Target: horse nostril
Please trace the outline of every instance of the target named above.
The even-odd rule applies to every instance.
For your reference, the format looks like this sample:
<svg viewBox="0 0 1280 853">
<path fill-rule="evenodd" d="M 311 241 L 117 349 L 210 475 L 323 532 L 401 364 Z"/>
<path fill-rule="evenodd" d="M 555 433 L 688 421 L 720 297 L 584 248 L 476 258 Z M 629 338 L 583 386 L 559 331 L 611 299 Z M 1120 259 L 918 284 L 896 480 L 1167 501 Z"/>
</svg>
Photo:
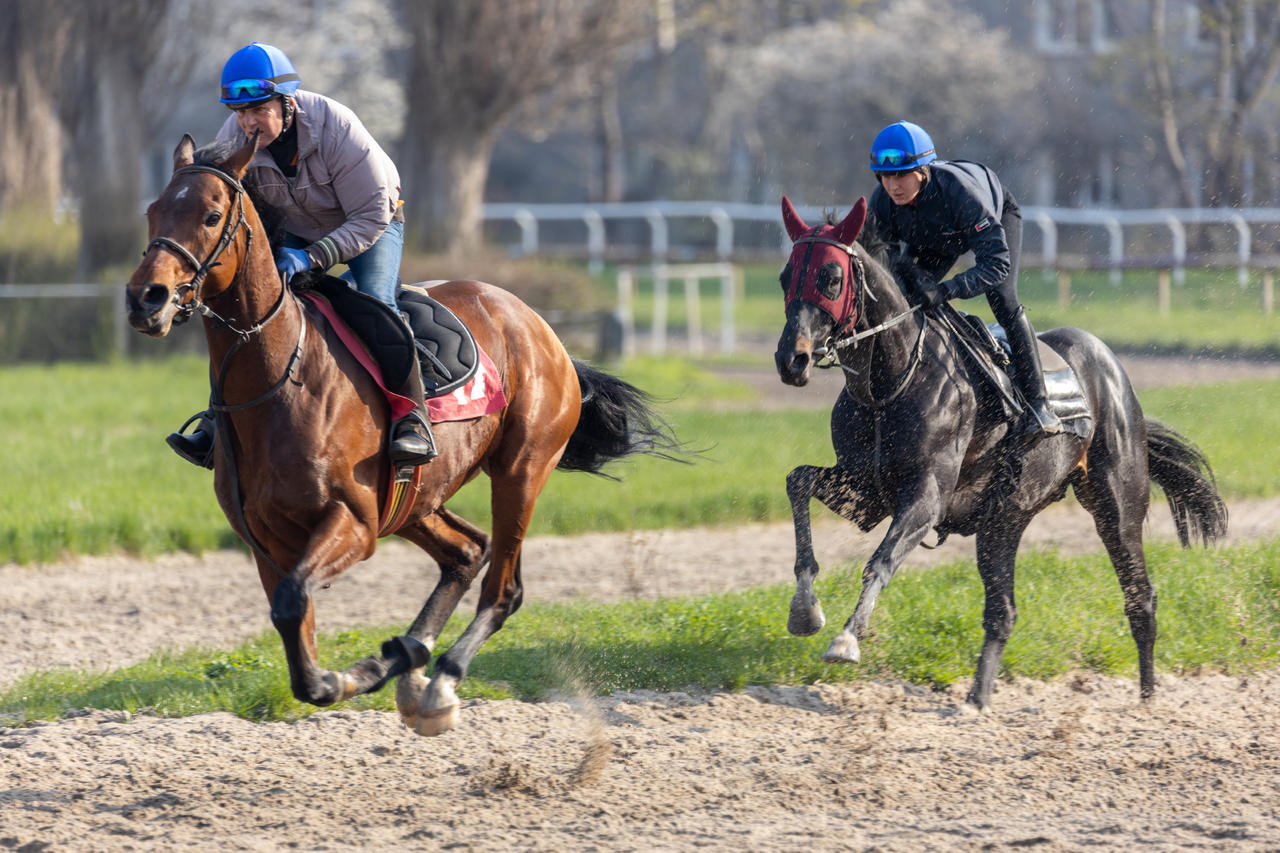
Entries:
<svg viewBox="0 0 1280 853">
<path fill-rule="evenodd" d="M 149 311 L 155 311 L 160 309 L 169 301 L 170 295 L 168 288 L 160 284 L 151 284 L 144 291 L 141 302 L 142 306 Z"/>
</svg>

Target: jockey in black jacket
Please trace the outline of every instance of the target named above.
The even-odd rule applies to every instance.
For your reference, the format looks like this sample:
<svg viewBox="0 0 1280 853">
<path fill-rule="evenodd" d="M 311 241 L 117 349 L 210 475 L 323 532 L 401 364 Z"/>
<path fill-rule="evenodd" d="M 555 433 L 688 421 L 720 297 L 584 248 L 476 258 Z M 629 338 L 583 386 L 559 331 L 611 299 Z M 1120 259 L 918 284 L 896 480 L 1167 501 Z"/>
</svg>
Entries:
<svg viewBox="0 0 1280 853">
<path fill-rule="evenodd" d="M 922 273 L 909 297 L 928 310 L 952 298 L 966 299 L 985 294 L 997 322 L 1004 328 L 1012 350 L 1010 374 L 1029 405 L 1031 417 L 1025 425 L 1027 432 L 1060 433 L 1063 425 L 1047 406 L 1045 384 L 1034 331 L 1017 296 L 1017 280 L 1023 221 L 1017 203 L 990 168 L 970 161 L 939 161 L 931 137 L 919 126 L 902 120 L 883 129 L 874 140 L 870 166 L 880 183 L 871 196 L 869 222 L 875 233 L 892 247 L 903 245 Z M 945 281 L 940 281 L 965 251 L 973 251 L 975 265 Z"/>
</svg>

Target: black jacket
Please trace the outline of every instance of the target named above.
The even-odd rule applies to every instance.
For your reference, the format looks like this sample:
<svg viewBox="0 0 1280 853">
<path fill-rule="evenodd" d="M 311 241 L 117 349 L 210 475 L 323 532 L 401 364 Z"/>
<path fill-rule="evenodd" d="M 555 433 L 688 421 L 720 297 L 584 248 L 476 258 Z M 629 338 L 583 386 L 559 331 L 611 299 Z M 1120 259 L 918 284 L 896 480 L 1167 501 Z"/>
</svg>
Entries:
<svg viewBox="0 0 1280 853">
<path fill-rule="evenodd" d="M 980 164 L 966 161 L 936 161 L 928 166 L 928 179 L 912 205 L 895 206 L 882 186 L 877 186 L 870 199 L 870 224 L 876 234 L 892 246 L 902 242 L 921 269 L 936 279 L 941 279 L 964 252 L 972 250 L 975 258 L 974 266 L 943 283 L 948 298 L 971 298 L 1001 284 L 1010 274 L 1011 257 L 1001 220 L 1007 214 L 1019 215 L 1016 203 L 991 169 Z"/>
</svg>

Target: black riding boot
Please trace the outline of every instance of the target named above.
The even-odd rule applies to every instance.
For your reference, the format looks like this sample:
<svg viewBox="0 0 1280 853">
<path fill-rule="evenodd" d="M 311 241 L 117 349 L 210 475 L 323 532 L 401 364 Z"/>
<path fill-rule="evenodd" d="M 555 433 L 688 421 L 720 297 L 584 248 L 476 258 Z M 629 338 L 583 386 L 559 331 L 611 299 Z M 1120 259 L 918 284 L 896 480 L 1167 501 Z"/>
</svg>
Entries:
<svg viewBox="0 0 1280 853">
<path fill-rule="evenodd" d="M 417 466 L 425 464 L 435 458 L 438 454 L 429 422 L 422 413 L 424 409 L 424 391 L 420 370 L 415 363 L 401 393 L 413 400 L 417 405 L 416 409 L 391 425 L 392 435 L 390 454 L 393 462 L 401 465 L 410 464 Z"/>
<path fill-rule="evenodd" d="M 1062 422 L 1048 407 L 1046 386 L 1036 336 L 1024 308 L 1020 307 L 1013 323 L 1005 331 L 1011 347 L 1011 374 L 1028 405 L 1028 415 L 1024 422 L 1023 432 L 1027 435 L 1043 434 L 1048 435 L 1062 432 Z"/>
<path fill-rule="evenodd" d="M 213 469 L 214 438 L 216 433 L 216 426 L 210 412 L 204 410 L 188 419 L 177 432 L 172 433 L 166 437 L 166 442 L 179 456 L 195 465 Z M 195 430 L 189 434 L 182 432 L 197 418 L 199 422 Z"/>
</svg>

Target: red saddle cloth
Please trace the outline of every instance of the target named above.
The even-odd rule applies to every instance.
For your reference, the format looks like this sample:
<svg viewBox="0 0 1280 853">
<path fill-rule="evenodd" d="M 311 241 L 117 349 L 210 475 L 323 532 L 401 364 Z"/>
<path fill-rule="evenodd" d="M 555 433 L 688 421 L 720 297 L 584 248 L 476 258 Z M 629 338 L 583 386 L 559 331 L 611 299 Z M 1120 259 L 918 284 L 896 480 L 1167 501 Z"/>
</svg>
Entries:
<svg viewBox="0 0 1280 853">
<path fill-rule="evenodd" d="M 462 387 L 448 394 L 427 400 L 426 404 L 429 420 L 433 423 L 471 419 L 501 410 L 507 403 L 500 376 L 492 360 L 476 342 L 480 362 L 473 377 Z M 301 294 L 310 300 L 328 320 L 342 342 L 374 379 L 382 390 L 390 406 L 392 420 L 398 420 L 413 411 L 415 406 L 412 400 L 387 388 L 380 367 L 367 348 L 337 313 L 327 299 L 313 291 Z"/>
</svg>

